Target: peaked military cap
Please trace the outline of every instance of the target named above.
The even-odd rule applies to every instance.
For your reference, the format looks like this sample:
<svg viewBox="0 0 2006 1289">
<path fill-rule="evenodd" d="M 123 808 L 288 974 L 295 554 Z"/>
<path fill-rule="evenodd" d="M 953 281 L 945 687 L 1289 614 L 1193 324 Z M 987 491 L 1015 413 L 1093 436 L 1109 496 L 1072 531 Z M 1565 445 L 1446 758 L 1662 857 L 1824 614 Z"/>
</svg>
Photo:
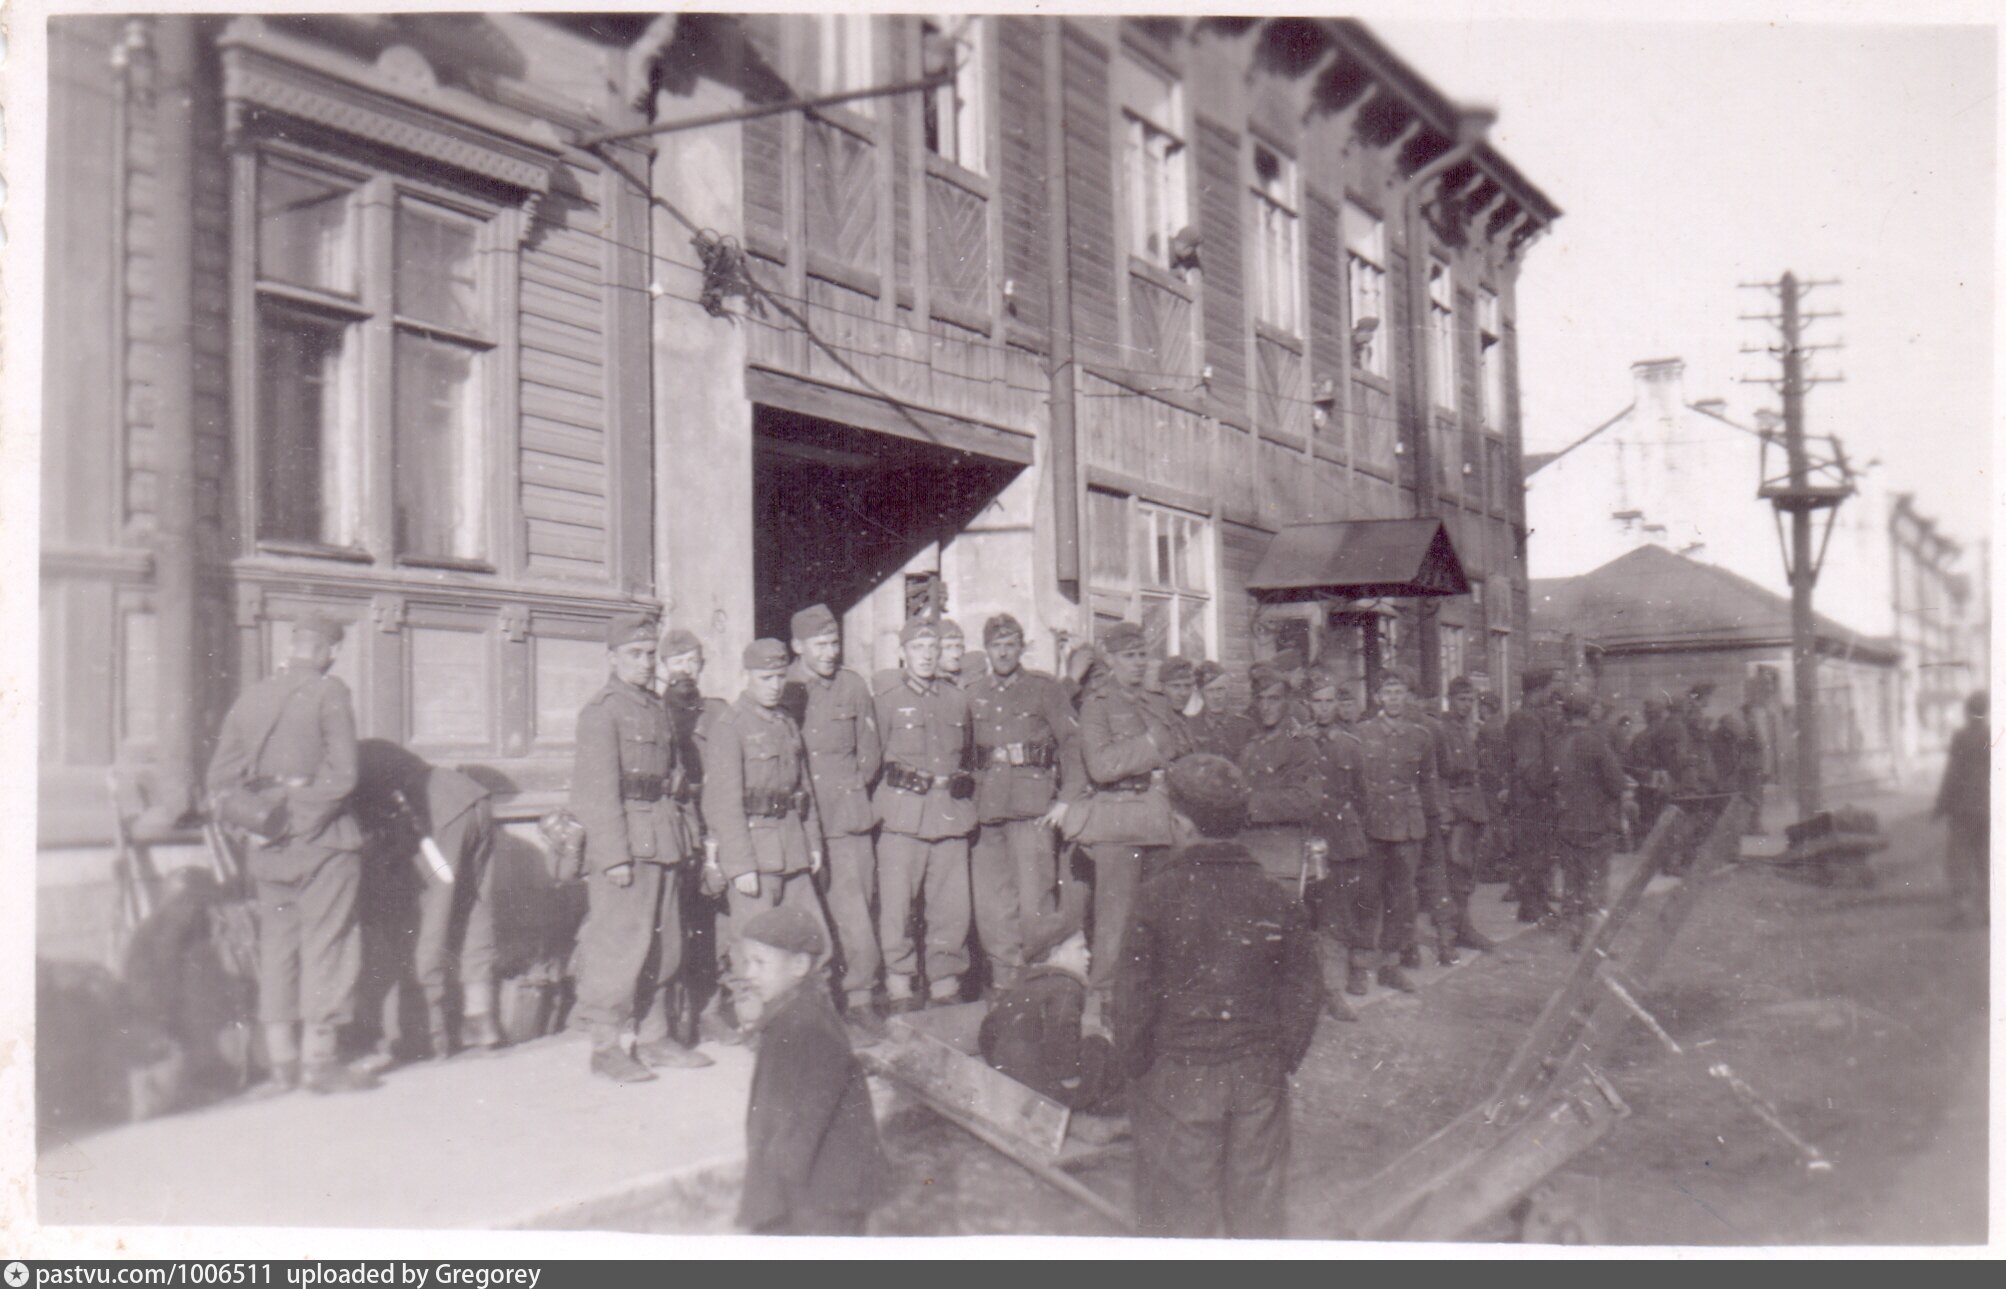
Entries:
<svg viewBox="0 0 2006 1289">
<path fill-rule="evenodd" d="M 1452 698 L 1462 694 L 1476 692 L 1476 687 L 1472 679 L 1466 675 L 1458 675 L 1450 681 L 1447 690 L 1448 696 Z"/>
<path fill-rule="evenodd" d="M 1176 681 L 1195 681 L 1196 668 L 1190 659 L 1180 656 L 1174 656 L 1165 660 L 1159 667 L 1159 682 L 1166 684 Z"/>
<path fill-rule="evenodd" d="M 818 603 L 796 612 L 791 619 L 790 630 L 792 639 L 803 642 L 840 630 L 837 618 L 827 605 Z"/>
<path fill-rule="evenodd" d="M 790 657 L 787 646 L 779 640 L 767 638 L 754 641 L 745 648 L 742 655 L 742 665 L 746 671 L 769 671 L 785 669 L 789 665 Z"/>
<path fill-rule="evenodd" d="M 1146 636 L 1141 626 L 1132 622 L 1120 621 L 1110 625 L 1100 634 L 1099 645 L 1105 652 L 1114 653 L 1146 648 Z"/>
<path fill-rule="evenodd" d="M 625 614 L 614 618 L 608 627 L 606 640 L 609 648 L 616 648 L 629 643 L 637 642 L 655 643 L 657 622 L 653 617 L 642 614 Z"/>
<path fill-rule="evenodd" d="M 1269 664 L 1261 663 L 1253 666 L 1250 670 L 1249 679 L 1253 694 L 1258 697 L 1276 690 L 1286 693 L 1291 689 L 1288 680 L 1284 673 Z"/>
</svg>

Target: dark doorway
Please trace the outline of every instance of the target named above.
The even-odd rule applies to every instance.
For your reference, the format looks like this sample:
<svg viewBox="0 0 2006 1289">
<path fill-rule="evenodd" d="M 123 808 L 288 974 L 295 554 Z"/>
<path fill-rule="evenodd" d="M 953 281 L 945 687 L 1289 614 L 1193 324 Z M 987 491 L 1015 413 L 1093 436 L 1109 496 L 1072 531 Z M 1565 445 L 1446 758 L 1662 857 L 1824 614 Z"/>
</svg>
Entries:
<svg viewBox="0 0 2006 1289">
<path fill-rule="evenodd" d="M 1017 464 L 760 405 L 755 408 L 754 505 L 755 626 L 759 635 L 785 639 L 792 613 L 819 601 L 841 615 L 902 569 L 923 547 L 952 537 L 968 525 L 1022 468 Z"/>
</svg>

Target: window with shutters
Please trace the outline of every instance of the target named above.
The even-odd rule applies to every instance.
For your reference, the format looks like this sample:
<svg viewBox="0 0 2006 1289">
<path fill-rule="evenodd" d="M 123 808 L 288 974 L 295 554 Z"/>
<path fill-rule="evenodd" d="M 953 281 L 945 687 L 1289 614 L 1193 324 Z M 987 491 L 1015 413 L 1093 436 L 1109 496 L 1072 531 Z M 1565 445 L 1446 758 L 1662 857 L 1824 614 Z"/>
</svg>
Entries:
<svg viewBox="0 0 2006 1289">
<path fill-rule="evenodd" d="M 371 173 L 266 149 L 241 173 L 252 186 L 253 368 L 256 535 L 261 545 L 368 560 L 387 555 L 402 562 L 486 565 L 493 557 L 493 355 L 501 338 L 490 277 L 500 242 L 495 210 L 382 173 Z"/>
<path fill-rule="evenodd" d="M 927 150 L 974 173 L 986 174 L 987 104 L 985 68 L 988 19 L 965 14 L 931 16 L 922 20 L 921 28 L 928 74 L 952 71 L 954 79 L 929 93 L 923 103 L 923 127 Z"/>
<path fill-rule="evenodd" d="M 1437 408 L 1452 409 L 1456 406 L 1456 357 L 1453 277 L 1449 265 L 1439 260 L 1430 260 L 1428 277 L 1429 314 L 1428 318 L 1429 384 L 1432 402 Z"/>
<path fill-rule="evenodd" d="M 1356 366 L 1360 370 L 1383 380 L 1389 376 L 1388 307 L 1386 292 L 1387 258 L 1385 221 L 1356 202 L 1346 200 L 1342 217 L 1350 305 L 1349 318 L 1352 331 Z"/>
<path fill-rule="evenodd" d="M 1302 335 L 1300 273 L 1301 250 L 1299 174 L 1295 160 L 1257 142 L 1253 149 L 1256 257 L 1254 289 L 1256 318 L 1268 326 L 1293 336 Z"/>
<path fill-rule="evenodd" d="M 1088 516 L 1093 599 L 1097 612 L 1140 623 L 1146 632 L 1150 656 L 1160 658 L 1178 654 L 1195 659 L 1212 656 L 1216 633 L 1212 586 L 1212 526 L 1207 517 L 1141 500 L 1129 495 L 1096 488 L 1089 490 Z"/>
<path fill-rule="evenodd" d="M 1116 62 L 1116 88 L 1124 125 L 1124 192 L 1131 254 L 1159 268 L 1170 269 L 1172 240 L 1189 225 L 1182 89 L 1178 82 L 1126 53 Z"/>
<path fill-rule="evenodd" d="M 1501 430 L 1505 424 L 1505 353 L 1503 347 L 1498 294 L 1487 288 L 1480 288 L 1477 298 L 1478 351 L 1482 422 L 1488 429 Z"/>
</svg>

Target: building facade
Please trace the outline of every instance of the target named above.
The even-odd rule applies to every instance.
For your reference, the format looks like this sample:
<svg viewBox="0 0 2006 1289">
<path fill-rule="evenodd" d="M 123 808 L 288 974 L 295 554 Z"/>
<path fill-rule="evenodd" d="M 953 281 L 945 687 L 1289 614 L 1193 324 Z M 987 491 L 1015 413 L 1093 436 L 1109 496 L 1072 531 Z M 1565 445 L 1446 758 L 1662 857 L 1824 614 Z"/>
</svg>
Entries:
<svg viewBox="0 0 2006 1289">
<path fill-rule="evenodd" d="M 1983 626 L 1988 592 L 1981 567 L 1976 578 L 1963 568 L 1964 546 L 1941 533 L 1935 521 L 1919 511 L 1911 494 L 1897 494 L 1889 513 L 1888 528 L 1894 642 L 1905 657 L 1898 703 L 1901 749 L 1906 764 L 1920 773 L 1934 774 L 1953 733 L 1963 721 L 1964 699 L 1973 690 L 1988 685 L 1989 645 Z"/>
<path fill-rule="evenodd" d="M 818 599 L 844 616 L 853 667 L 889 666 L 897 627 L 913 604 L 940 604 L 971 627 L 998 610 L 1024 620 L 1040 667 L 1111 618 L 1143 622 L 1155 649 L 1246 664 L 1295 642 L 1359 674 L 1397 658 L 1433 680 L 1472 670 L 1502 689 L 1527 633 L 1514 287 L 1526 249 L 1560 213 L 1448 100 L 1356 22 L 885 15 L 558 15 L 69 18 L 53 23 L 45 458 L 41 843 L 81 855 L 107 840 L 106 768 L 137 770 L 163 819 L 183 811 L 230 697 L 271 666 L 288 620 L 315 606 L 351 624 L 341 663 L 363 729 L 489 776 L 516 822 L 562 799 L 576 709 L 603 679 L 602 625 L 631 607 L 659 609 L 710 647 L 709 689 L 734 690 L 738 649 Z M 1420 519 L 1389 574 L 1323 573 L 1270 595 L 1262 562 L 1299 526 Z"/>
</svg>

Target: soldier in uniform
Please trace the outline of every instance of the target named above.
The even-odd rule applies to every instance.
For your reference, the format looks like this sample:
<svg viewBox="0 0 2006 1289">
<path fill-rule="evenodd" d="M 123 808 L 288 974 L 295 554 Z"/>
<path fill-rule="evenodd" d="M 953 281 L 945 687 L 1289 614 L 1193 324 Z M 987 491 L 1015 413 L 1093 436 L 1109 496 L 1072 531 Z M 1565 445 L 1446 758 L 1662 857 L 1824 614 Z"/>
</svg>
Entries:
<svg viewBox="0 0 2006 1289">
<path fill-rule="evenodd" d="M 1201 706 L 1197 715 L 1187 718 L 1186 727 L 1193 749 L 1223 756 L 1236 763 L 1255 730 L 1254 721 L 1229 707 L 1231 677 L 1220 664 L 1206 660 L 1197 667 L 1195 677 Z"/>
<path fill-rule="evenodd" d="M 1191 660 L 1181 656 L 1173 656 L 1163 660 L 1158 666 L 1158 684 L 1171 710 L 1182 718 L 1189 718 L 1196 703 L 1197 685 L 1197 665 Z"/>
<path fill-rule="evenodd" d="M 824 920 L 814 881 L 824 862 L 824 842 L 817 801 L 810 787 L 809 758 L 798 726 L 782 705 L 790 662 L 787 646 L 772 638 L 748 644 L 741 657 L 747 685 L 737 700 L 705 716 L 697 731 L 705 768 L 702 795 L 704 817 L 716 844 L 718 868 L 726 884 L 726 944 L 735 944 L 750 918 L 766 908 L 798 909 L 818 923 Z"/>
<path fill-rule="evenodd" d="M 1416 881 L 1424 842 L 1441 825 L 1437 768 L 1432 739 L 1425 728 L 1407 717 L 1410 686 L 1401 670 L 1389 669 L 1382 673 L 1378 690 L 1379 714 L 1357 725 L 1357 735 L 1363 745 L 1362 773 L 1364 796 L 1363 821 L 1372 854 L 1368 862 L 1367 885 L 1377 876 L 1377 890 L 1361 890 L 1360 937 L 1353 943 L 1346 991 L 1361 996 L 1368 987 L 1366 964 L 1379 949 L 1378 981 L 1384 986 L 1411 993 L 1415 987 L 1403 971 L 1421 965 L 1416 939 L 1417 892 Z"/>
<path fill-rule="evenodd" d="M 723 888 L 712 864 L 678 864 L 670 874 L 681 886 L 677 896 L 685 950 L 677 976 L 665 990 L 643 989 L 643 997 L 660 1001 L 637 1019 L 637 1038 L 647 1044 L 666 1034 L 695 1031 L 696 1012 L 722 979 L 728 947 L 717 932 L 717 896 Z M 657 688 L 670 714 L 677 746 L 677 764 L 681 771 L 673 796 L 686 818 L 698 817 L 697 836 L 708 836 L 700 822 L 702 766 L 696 731 L 704 712 L 725 706 L 721 699 L 704 696 L 698 686 L 706 663 L 702 645 L 694 633 L 682 627 L 665 632 L 658 647 Z M 729 1040 L 732 1034 L 720 1030 L 719 1037 Z M 706 891 L 706 880 L 716 884 Z"/>
<path fill-rule="evenodd" d="M 1637 783 L 1638 824 L 1642 833 L 1648 835 L 1664 805 L 1664 794 L 1656 771 L 1666 715 L 1666 706 L 1661 696 L 1654 694 L 1646 697 L 1643 704 L 1644 726 L 1632 739 L 1622 755 L 1626 771 Z"/>
<path fill-rule="evenodd" d="M 1949 925 L 1955 928 L 1989 925 L 1989 819 L 1990 797 L 1989 758 L 1989 691 L 1979 690 L 1968 696 L 1965 705 L 1966 723 L 1953 735 L 1932 816 L 1947 823 L 1947 879 L 1953 910 Z"/>
<path fill-rule="evenodd" d="M 967 681 L 963 674 L 966 655 L 966 642 L 963 630 L 956 620 L 942 617 L 939 622 L 940 637 L 939 646 L 939 658 L 937 678 L 959 688 L 964 687 Z"/>
<path fill-rule="evenodd" d="M 1518 922 L 1534 923 L 1551 914 L 1550 874 L 1554 864 L 1554 730 L 1550 713 L 1552 672 L 1534 668 L 1522 677 L 1522 703 L 1505 724 L 1510 761 L 1508 796 L 1512 847 L 1518 903 Z"/>
<path fill-rule="evenodd" d="M 941 627 L 933 619 L 916 618 L 905 623 L 900 636 L 905 668 L 902 680 L 874 697 L 878 725 L 884 740 L 884 766 L 873 798 L 883 825 L 879 846 L 880 903 L 879 934 L 885 961 L 887 994 L 893 1014 L 915 1011 L 926 1004 L 915 991 L 915 978 L 923 967 L 932 1001 L 945 1004 L 958 999 L 961 977 L 969 965 L 967 943 L 970 921 L 969 839 L 976 826 L 974 779 L 968 768 L 972 746 L 968 702 L 961 690 L 937 675 Z M 912 922 L 916 908 L 923 908 L 925 931 L 923 959 L 913 940 Z"/>
<path fill-rule="evenodd" d="M 1438 960 L 1444 967 L 1456 963 L 1458 947 L 1487 952 L 1496 945 L 1473 927 L 1469 915 L 1469 900 L 1475 889 L 1480 832 L 1490 820 L 1490 810 L 1482 786 L 1474 723 L 1476 708 L 1475 684 L 1466 676 L 1457 676 L 1449 685 L 1450 714 L 1436 722 L 1439 778 L 1447 829 L 1443 837 L 1444 885 L 1434 905 Z"/>
<path fill-rule="evenodd" d="M 1220 757 L 1202 754 L 1176 760 L 1166 775 L 1177 857 L 1151 874 L 1139 893 L 1118 976 L 1114 1017 L 1116 1052 L 1134 1084 L 1132 1098 L 1138 1226 L 1144 1236 L 1284 1236 L 1289 1142 L 1289 1077 L 1309 1050 L 1324 990 L 1303 908 L 1265 876 L 1258 861 L 1234 839 L 1246 820 L 1247 790 L 1234 765 Z"/>
<path fill-rule="evenodd" d="M 247 864 L 258 902 L 258 1008 L 275 1086 L 284 1089 L 303 1083 L 318 1094 L 363 1090 L 377 1086 L 374 1077 L 343 1065 L 338 1058 L 340 1028 L 352 1020 L 362 955 L 356 902 L 361 878 L 362 831 L 348 803 L 357 777 L 357 747 L 352 701 L 345 683 L 327 674 L 345 632 L 339 622 L 312 611 L 293 624 L 288 659 L 273 675 L 248 687 L 227 712 L 206 777 L 212 795 L 243 786 L 279 792 L 284 811 L 277 835 L 252 846 Z"/>
<path fill-rule="evenodd" d="M 1504 819 L 1508 801 L 1509 751 L 1501 699 L 1496 692 L 1486 691 L 1479 696 L 1480 719 L 1475 734 L 1479 767 L 1479 779 L 1490 818 L 1480 831 L 1479 856 L 1481 881 L 1503 881 L 1508 879 L 1508 832 Z"/>
<path fill-rule="evenodd" d="M 872 1001 L 882 959 L 872 909 L 877 890 L 877 860 L 872 836 L 877 820 L 868 790 L 882 763 L 883 748 L 874 705 L 863 678 L 842 666 L 841 626 L 828 606 L 817 604 L 794 614 L 791 624 L 792 645 L 797 658 L 789 674 L 783 706 L 799 722 L 827 855 L 826 901 L 839 949 L 845 1020 L 854 1033 L 871 1042 L 882 1037 L 883 1027 Z"/>
<path fill-rule="evenodd" d="M 1566 722 L 1556 751 L 1556 837 L 1565 884 L 1563 914 L 1575 950 L 1582 944 L 1589 917 L 1604 908 L 1608 866 L 1619 830 L 1625 777 L 1605 731 L 1592 720 L 1593 699 L 1587 692 L 1576 687 L 1563 695 L 1562 709 Z"/>
<path fill-rule="evenodd" d="M 1107 628 L 1099 643 L 1107 674 L 1099 684 L 1089 687 L 1081 708 L 1079 746 L 1083 772 L 1077 793 L 1068 784 L 1067 834 L 1083 848 L 1093 868 L 1092 985 L 1101 1003 L 1111 996 L 1122 943 L 1147 859 L 1171 843 L 1169 802 L 1164 789 L 1164 771 L 1188 749 L 1188 737 L 1162 697 L 1141 689 L 1147 663 L 1146 638 L 1140 625 L 1118 621 Z"/>
<path fill-rule="evenodd" d="M 588 912 L 578 940 L 577 1006 L 592 1038 L 591 1072 L 622 1084 L 653 1080 L 652 1068 L 699 1068 L 712 1062 L 667 1036 L 637 1044 L 634 1031 L 640 1017 L 665 1002 L 658 998 L 678 975 L 682 959 L 681 882 L 673 870 L 691 855 L 699 833 L 692 809 L 677 800 L 685 775 L 669 710 L 652 689 L 656 671 L 657 623 L 644 615 L 626 615 L 613 620 L 608 635 L 610 681 L 580 710 L 570 806 L 585 828 Z"/>
<path fill-rule="evenodd" d="M 990 671 L 966 687 L 975 744 L 977 833 L 972 856 L 973 913 L 977 932 L 989 963 L 991 989 L 1010 990 L 1023 969 L 1025 929 L 1055 908 L 1058 877 L 1053 831 L 1064 811 L 1058 803 L 1062 754 L 1076 733 L 1076 718 L 1060 684 L 1050 676 L 1021 667 L 1025 633 L 1010 614 L 998 614 L 985 622 L 983 635 Z"/>
</svg>

